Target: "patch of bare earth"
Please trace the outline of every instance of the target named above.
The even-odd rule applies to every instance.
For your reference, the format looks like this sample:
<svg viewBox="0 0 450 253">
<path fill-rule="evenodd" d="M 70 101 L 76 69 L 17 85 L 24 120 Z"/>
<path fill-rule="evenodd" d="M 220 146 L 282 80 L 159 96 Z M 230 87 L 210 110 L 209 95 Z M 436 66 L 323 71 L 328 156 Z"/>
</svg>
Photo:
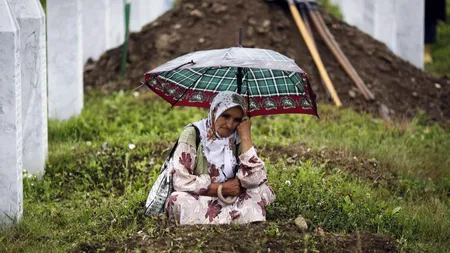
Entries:
<svg viewBox="0 0 450 253">
<path fill-rule="evenodd" d="M 207 252 L 302 252 L 306 250 L 314 250 L 321 252 L 398 252 L 398 248 L 394 238 L 362 232 L 345 235 L 340 235 L 323 231 L 317 232 L 313 231 L 303 232 L 291 221 L 277 223 L 277 232 L 273 233 L 273 223 L 238 225 L 208 225 L 187 226 L 167 225 L 162 233 L 157 236 L 153 236 L 143 230 L 130 237 L 124 245 L 110 244 L 105 248 L 107 252 L 116 252 L 124 249 L 128 252 L 192 252 L 196 251 Z M 96 247 L 84 244 L 82 248 L 91 252 L 96 252 L 91 250 Z"/>
</svg>

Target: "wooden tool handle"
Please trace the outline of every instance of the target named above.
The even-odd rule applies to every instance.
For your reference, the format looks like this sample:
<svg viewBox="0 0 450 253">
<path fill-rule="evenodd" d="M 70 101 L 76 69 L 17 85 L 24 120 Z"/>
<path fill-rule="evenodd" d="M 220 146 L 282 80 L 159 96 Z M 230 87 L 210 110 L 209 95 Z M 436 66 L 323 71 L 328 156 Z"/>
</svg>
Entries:
<svg viewBox="0 0 450 253">
<path fill-rule="evenodd" d="M 327 72 L 311 38 L 303 21 L 295 4 L 292 0 L 288 0 L 290 10 L 300 32 L 309 50 L 318 69 L 321 77 L 327 87 L 334 102 L 337 107 L 341 107 L 342 104 L 336 92 Z"/>
</svg>

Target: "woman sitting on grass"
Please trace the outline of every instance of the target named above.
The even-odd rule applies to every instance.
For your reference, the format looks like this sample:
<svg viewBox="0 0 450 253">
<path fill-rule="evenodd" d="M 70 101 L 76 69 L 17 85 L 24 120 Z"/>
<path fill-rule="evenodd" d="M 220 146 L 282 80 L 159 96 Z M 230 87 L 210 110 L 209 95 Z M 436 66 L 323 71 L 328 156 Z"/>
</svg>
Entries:
<svg viewBox="0 0 450 253">
<path fill-rule="evenodd" d="M 246 108 L 244 99 L 235 92 L 220 92 L 213 100 L 208 117 L 186 127 L 181 134 L 173 158 L 173 181 L 174 191 L 170 196 L 166 204 L 166 213 L 170 219 L 176 220 L 180 224 L 211 224 L 244 223 L 266 221 L 266 214 L 265 207 L 274 201 L 275 195 L 267 183 L 267 174 L 263 162 L 257 155 L 252 143 L 251 132 L 251 124 L 249 119 L 244 119 Z M 194 126 L 198 129 L 200 140 L 198 147 L 196 146 L 197 132 Z"/>
</svg>

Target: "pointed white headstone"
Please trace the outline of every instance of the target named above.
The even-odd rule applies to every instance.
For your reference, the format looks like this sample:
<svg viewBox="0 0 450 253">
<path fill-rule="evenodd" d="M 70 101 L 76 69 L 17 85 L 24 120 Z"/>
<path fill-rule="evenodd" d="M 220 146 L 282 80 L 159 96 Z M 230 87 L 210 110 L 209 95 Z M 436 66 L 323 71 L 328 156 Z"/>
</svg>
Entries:
<svg viewBox="0 0 450 253">
<path fill-rule="evenodd" d="M 375 8 L 374 1 L 370 0 L 364 0 L 363 20 L 362 29 L 363 31 L 372 36 L 374 36 L 375 30 L 374 32 L 375 25 L 374 20 Z"/>
<path fill-rule="evenodd" d="M 355 26 L 362 30 L 362 25 L 364 22 L 364 14 L 365 0 L 342 0 L 338 3 L 340 3 L 340 8 L 343 15 L 345 21 L 351 25 Z"/>
<path fill-rule="evenodd" d="M 124 0 L 110 0 L 110 6 L 109 21 L 111 29 L 109 29 L 109 38 L 108 42 L 107 49 L 113 48 L 119 46 L 124 43 L 125 29 L 125 21 L 124 17 L 125 7 Z"/>
<path fill-rule="evenodd" d="M 396 38 L 397 36 L 395 53 L 404 59 L 408 61 L 417 67 L 423 69 L 424 65 L 424 26 L 425 0 L 396 0 Z"/>
<path fill-rule="evenodd" d="M 149 18 L 147 21 L 147 23 L 151 23 L 152 22 L 167 11 L 166 4 L 165 0 L 152 0 L 152 3 L 149 8 L 149 14 L 150 12 Z"/>
<path fill-rule="evenodd" d="M 374 25 L 374 37 L 383 42 L 387 45 L 387 47 L 393 51 L 395 51 L 396 47 L 396 27 L 395 23 L 396 19 L 396 12 L 395 1 L 391 0 L 378 0 L 373 4 L 375 4 Z"/>
<path fill-rule="evenodd" d="M 7 1 L 8 0 L 0 0 L 0 96 L 0 223 L 11 223 L 12 221 L 20 219 L 23 211 L 22 168 L 22 152 L 21 91 L 20 44 L 20 29 Z"/>
<path fill-rule="evenodd" d="M 15 0 L 9 1 L 20 28 L 21 45 L 19 46 L 23 49 L 21 52 L 21 83 L 22 105 L 22 121 L 23 143 L 23 168 L 34 174 L 43 174 L 47 152 L 47 111 L 46 103 L 47 99 L 46 68 L 45 56 L 46 52 L 45 45 L 45 15 L 39 0 Z"/>
<path fill-rule="evenodd" d="M 109 15 L 110 15 L 110 0 L 82 0 L 82 21 L 84 29 L 83 30 L 83 64 L 90 58 L 97 60 L 106 50 L 109 43 L 109 37 L 111 26 Z M 118 29 L 115 26 L 114 29 Z"/>
<path fill-rule="evenodd" d="M 130 22 L 130 32 L 136 32 L 140 31 L 144 23 L 144 19 L 142 9 L 145 3 L 145 1 L 149 1 L 147 0 L 129 0 L 131 3 Z"/>
<path fill-rule="evenodd" d="M 55 119 L 65 120 L 77 115 L 82 111 L 83 105 L 83 71 L 82 28 L 82 23 L 81 0 L 62 1 L 58 0 L 47 0 L 47 41 L 48 63 L 48 109 L 49 117 Z"/>
</svg>

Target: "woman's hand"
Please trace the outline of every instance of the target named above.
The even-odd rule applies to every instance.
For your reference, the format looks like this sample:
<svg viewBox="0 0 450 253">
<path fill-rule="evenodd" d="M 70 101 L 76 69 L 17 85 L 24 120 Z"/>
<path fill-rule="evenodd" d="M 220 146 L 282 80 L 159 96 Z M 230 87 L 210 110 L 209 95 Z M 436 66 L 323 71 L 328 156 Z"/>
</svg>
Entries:
<svg viewBox="0 0 450 253">
<path fill-rule="evenodd" d="M 225 196 L 236 196 L 240 195 L 241 191 L 241 186 L 240 181 L 238 178 L 235 178 L 225 181 L 223 184 L 222 194 Z"/>
<path fill-rule="evenodd" d="M 246 152 L 253 146 L 251 134 L 251 123 L 250 119 L 246 119 L 237 126 L 237 130 L 241 140 L 242 153 L 244 153 Z"/>
<path fill-rule="evenodd" d="M 246 139 L 250 139 L 251 141 L 251 123 L 250 119 L 246 118 L 237 126 L 237 130 L 239 135 L 241 139 L 242 140 Z"/>
</svg>

